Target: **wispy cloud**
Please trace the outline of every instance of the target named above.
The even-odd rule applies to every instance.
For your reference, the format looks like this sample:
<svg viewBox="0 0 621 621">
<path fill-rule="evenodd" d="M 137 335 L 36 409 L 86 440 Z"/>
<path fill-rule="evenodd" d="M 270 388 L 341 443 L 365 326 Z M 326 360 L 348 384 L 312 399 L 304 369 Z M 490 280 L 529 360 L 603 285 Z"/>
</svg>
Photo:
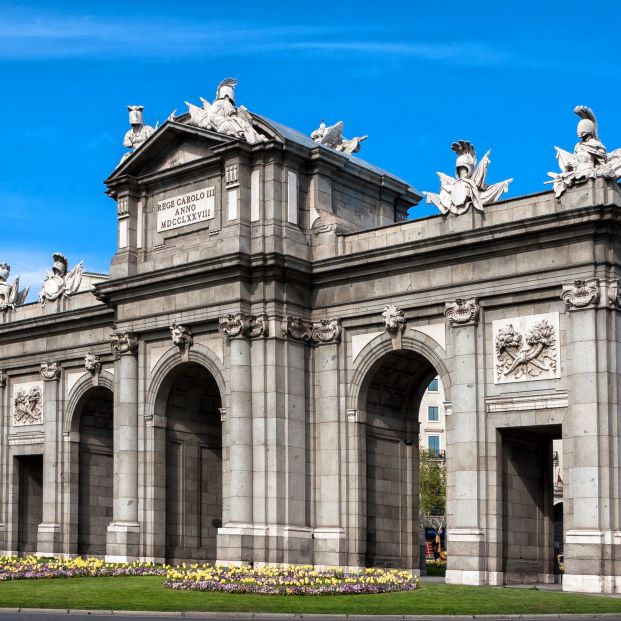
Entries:
<svg viewBox="0 0 621 621">
<path fill-rule="evenodd" d="M 277 26 L 234 22 L 210 22 L 197 20 L 132 18 L 72 16 L 50 13 L 42 15 L 23 9 L 14 8 L 0 13 L 0 60 L 38 60 L 42 59 L 109 58 L 171 59 L 193 57 L 216 58 L 258 54 L 266 56 L 285 53 L 304 59 L 319 55 L 340 58 L 386 57 L 482 66 L 533 65 L 530 61 L 487 43 L 468 41 L 449 43 L 437 40 L 415 41 L 383 40 L 381 31 L 375 27 L 294 24 Z"/>
</svg>

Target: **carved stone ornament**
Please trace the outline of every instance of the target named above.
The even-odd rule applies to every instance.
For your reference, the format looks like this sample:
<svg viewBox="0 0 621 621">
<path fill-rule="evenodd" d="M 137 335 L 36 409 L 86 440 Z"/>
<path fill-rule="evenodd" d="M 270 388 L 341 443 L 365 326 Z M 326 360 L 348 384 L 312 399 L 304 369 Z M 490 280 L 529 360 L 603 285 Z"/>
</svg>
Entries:
<svg viewBox="0 0 621 621">
<path fill-rule="evenodd" d="M 621 283 L 618 279 L 609 280 L 606 284 L 607 286 L 607 298 L 608 306 L 612 308 L 621 308 Z"/>
<path fill-rule="evenodd" d="M 480 309 L 476 298 L 471 298 L 465 299 L 461 298 L 457 298 L 454 303 L 446 303 L 446 305 L 444 314 L 448 319 L 451 326 L 456 325 L 463 325 L 476 323 L 478 320 Z"/>
<path fill-rule="evenodd" d="M 185 326 L 173 322 L 173 323 L 170 327 L 172 341 L 179 349 L 183 357 L 187 358 L 189 351 L 193 344 L 193 336 L 190 330 Z"/>
<path fill-rule="evenodd" d="M 621 177 L 621 148 L 609 153 L 599 138 L 597 120 L 592 110 L 588 106 L 581 105 L 574 108 L 574 113 L 581 119 L 578 124 L 576 133 L 580 140 L 575 146 L 573 154 L 555 146 L 560 173 L 552 172 L 547 173 L 551 180 L 545 183 L 552 184 L 557 198 L 561 196 L 567 188 L 584 183 L 590 179 L 603 178 L 615 181 Z"/>
<path fill-rule="evenodd" d="M 137 350 L 139 337 L 135 333 L 129 332 L 114 332 L 111 336 L 111 347 L 114 357 L 118 360 L 121 356 L 134 354 Z"/>
<path fill-rule="evenodd" d="M 267 315 L 258 315 L 260 316 L 248 315 L 242 312 L 234 314 L 228 314 L 220 319 L 219 328 L 220 333 L 229 338 L 242 337 L 255 338 L 261 336 L 267 336 L 269 327 Z"/>
<path fill-rule="evenodd" d="M 526 381 L 538 379 L 553 379 L 559 377 L 559 361 L 557 345 L 558 333 L 558 312 L 549 314 L 503 320 L 493 322 L 493 327 L 495 351 L 495 383 L 505 383 L 517 381 Z"/>
<path fill-rule="evenodd" d="M 570 284 L 564 284 L 561 298 L 570 310 L 575 309 L 582 309 L 591 306 L 597 306 L 601 295 L 599 283 L 599 279 L 590 279 L 588 280 L 577 280 Z"/>
<path fill-rule="evenodd" d="M 14 412 L 13 421 L 15 426 L 38 424 L 42 423 L 42 392 L 40 386 L 34 386 L 30 388 L 22 388 L 18 389 L 14 397 Z"/>
<path fill-rule="evenodd" d="M 313 322 L 311 328 L 311 341 L 315 344 L 336 343 L 340 342 L 342 330 L 339 319 L 323 319 L 318 322 Z"/>
<path fill-rule="evenodd" d="M 497 201 L 503 193 L 507 193 L 510 179 L 487 186 L 486 177 L 490 161 L 488 149 L 481 161 L 477 164 L 474 146 L 469 141 L 459 140 L 451 145 L 451 149 L 457 154 L 456 165 L 456 176 L 454 177 L 438 172 L 441 184 L 440 194 L 426 192 L 427 202 L 435 205 L 445 215 L 449 213 L 460 215 L 466 213 L 471 207 L 482 212 L 484 206 Z"/>
<path fill-rule="evenodd" d="M 282 335 L 296 340 L 309 341 L 311 337 L 311 325 L 309 322 L 305 322 L 302 318 L 293 316 L 286 316 L 281 323 L 281 327 Z"/>
<path fill-rule="evenodd" d="M 0 389 L 4 389 L 6 387 L 7 379 L 7 375 L 4 371 L 0 371 Z"/>
<path fill-rule="evenodd" d="M 41 363 L 40 373 L 44 381 L 59 381 L 61 374 L 61 369 L 60 364 L 56 361 L 45 361 Z"/>
<path fill-rule="evenodd" d="M 332 148 L 337 151 L 351 154 L 360 151 L 361 143 L 368 138 L 368 135 L 347 139 L 342 136 L 344 124 L 341 120 L 331 126 L 327 127 L 324 120 L 322 120 L 319 127 L 311 133 L 311 138 L 316 142 Z"/>
<path fill-rule="evenodd" d="M 42 288 L 39 294 L 39 301 L 41 305 L 45 305 L 47 301 L 53 301 L 58 299 L 62 296 L 68 298 L 79 290 L 84 269 L 83 263 L 81 262 L 68 272 L 68 260 L 62 253 L 54 253 L 52 271 L 48 273 L 42 285 Z"/>
<path fill-rule="evenodd" d="M 9 284 L 8 280 L 10 272 L 10 265 L 7 263 L 0 263 L 0 313 L 9 310 L 14 310 L 16 306 L 24 304 L 29 292 L 29 288 L 19 291 L 19 277 L 15 278 L 13 284 Z"/>
<path fill-rule="evenodd" d="M 382 314 L 382 316 L 384 321 L 385 329 L 389 334 L 394 335 L 401 333 L 406 329 L 406 321 L 404 311 L 391 304 L 386 306 Z"/>
<path fill-rule="evenodd" d="M 102 365 L 100 360 L 100 356 L 95 354 L 89 351 L 85 356 L 84 366 L 85 370 L 89 372 L 93 377 L 97 376 L 101 373 Z"/>
<path fill-rule="evenodd" d="M 215 100 L 211 103 L 201 97 L 202 107 L 187 102 L 189 117 L 188 124 L 203 128 L 244 140 L 251 145 L 267 141 L 267 137 L 259 132 L 251 115 L 244 106 L 236 106 L 234 90 L 238 82 L 236 78 L 225 78 L 218 86 Z"/>
</svg>

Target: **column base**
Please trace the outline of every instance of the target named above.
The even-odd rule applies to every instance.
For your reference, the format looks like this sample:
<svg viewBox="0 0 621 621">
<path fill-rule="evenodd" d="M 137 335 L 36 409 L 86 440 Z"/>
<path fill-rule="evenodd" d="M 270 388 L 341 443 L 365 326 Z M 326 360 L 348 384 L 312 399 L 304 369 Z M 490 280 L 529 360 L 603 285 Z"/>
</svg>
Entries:
<svg viewBox="0 0 621 621">
<path fill-rule="evenodd" d="M 349 560 L 347 557 L 347 542 L 344 528 L 336 527 L 321 527 L 313 529 L 314 549 L 314 565 L 319 566 L 327 567 L 342 566 L 348 564 Z"/>
<path fill-rule="evenodd" d="M 621 593 L 621 576 L 615 576 L 605 575 L 601 576 L 595 575 L 565 574 L 562 578 L 562 590 L 570 592 L 597 593 Z"/>
<path fill-rule="evenodd" d="M 59 554 L 61 549 L 61 526 L 57 523 L 42 523 L 38 525 L 37 542 L 37 547 L 36 556 L 50 556 Z"/>
<path fill-rule="evenodd" d="M 137 522 L 114 522 L 109 524 L 107 531 L 106 552 L 105 558 L 106 562 L 119 563 L 132 562 L 140 559 L 140 524 Z"/>
<path fill-rule="evenodd" d="M 275 524 L 264 525 L 246 524 L 228 524 L 218 529 L 217 548 L 217 563 L 233 565 L 239 565 L 251 563 L 260 565 L 301 564 L 310 564 L 312 560 L 312 534 L 311 529 L 304 527 L 279 525 Z"/>
<path fill-rule="evenodd" d="M 488 584 L 488 572 L 481 570 L 446 569 L 445 580 L 446 584 L 465 585 L 481 586 Z"/>
</svg>

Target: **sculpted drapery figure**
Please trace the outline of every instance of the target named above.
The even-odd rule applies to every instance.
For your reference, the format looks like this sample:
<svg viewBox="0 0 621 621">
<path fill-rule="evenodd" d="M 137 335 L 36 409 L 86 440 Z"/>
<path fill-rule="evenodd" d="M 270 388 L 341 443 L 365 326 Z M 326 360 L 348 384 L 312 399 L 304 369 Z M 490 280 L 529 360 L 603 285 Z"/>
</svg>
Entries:
<svg viewBox="0 0 621 621">
<path fill-rule="evenodd" d="M 202 108 L 185 101 L 190 115 L 189 124 L 208 129 L 244 140 L 250 144 L 254 144 L 268 140 L 255 129 L 253 120 L 247 109 L 243 106 L 236 107 L 234 89 L 238 82 L 236 78 L 225 78 L 218 86 L 215 100 L 211 104 L 201 96 Z"/>
<path fill-rule="evenodd" d="M 468 141 L 461 140 L 452 144 L 451 148 L 458 156 L 456 162 L 456 177 L 454 178 L 440 172 L 436 173 L 440 176 L 441 189 L 439 194 L 431 193 L 426 193 L 427 202 L 435 205 L 443 214 L 452 213 L 456 215 L 460 215 L 467 212 L 471 205 L 476 209 L 482 212 L 484 205 L 497 201 L 500 196 L 508 190 L 511 179 L 487 186 L 486 181 L 486 175 L 490 162 L 488 149 L 478 166 L 474 146 Z"/>
<path fill-rule="evenodd" d="M 125 154 L 121 161 L 125 160 L 130 155 L 150 137 L 154 132 L 158 128 L 143 124 L 143 114 L 144 106 L 131 105 L 128 106 L 130 129 L 126 133 L 124 137 L 123 145 L 132 151 Z"/>
<path fill-rule="evenodd" d="M 311 137 L 314 141 L 332 148 L 338 151 L 351 154 L 360 151 L 361 143 L 369 137 L 367 135 L 350 139 L 345 139 L 342 134 L 344 124 L 341 120 L 331 126 L 327 127 L 324 120 L 322 120 L 319 127 L 311 133 Z"/>
<path fill-rule="evenodd" d="M 0 313 L 9 309 L 15 309 L 15 307 L 24 303 L 29 291 L 29 287 L 19 292 L 19 277 L 16 278 L 11 286 L 8 282 L 10 271 L 10 265 L 6 263 L 0 263 Z"/>
<path fill-rule="evenodd" d="M 551 172 L 547 174 L 553 179 L 545 183 L 552 183 L 557 197 L 561 196 L 568 187 L 585 182 L 589 179 L 604 178 L 616 180 L 621 177 L 621 148 L 608 153 L 605 147 L 599 139 L 597 120 L 592 110 L 586 106 L 576 106 L 573 112 L 581 118 L 577 127 L 577 135 L 580 140 L 575 146 L 573 154 L 555 146 L 556 154 L 561 172 L 557 173 Z"/>
<path fill-rule="evenodd" d="M 83 263 L 81 262 L 68 272 L 68 261 L 66 257 L 60 253 L 54 253 L 52 272 L 48 272 L 42 286 L 39 296 L 39 300 L 42 306 L 48 301 L 54 301 L 62 296 L 68 297 L 78 291 L 81 283 L 83 271 Z"/>
</svg>

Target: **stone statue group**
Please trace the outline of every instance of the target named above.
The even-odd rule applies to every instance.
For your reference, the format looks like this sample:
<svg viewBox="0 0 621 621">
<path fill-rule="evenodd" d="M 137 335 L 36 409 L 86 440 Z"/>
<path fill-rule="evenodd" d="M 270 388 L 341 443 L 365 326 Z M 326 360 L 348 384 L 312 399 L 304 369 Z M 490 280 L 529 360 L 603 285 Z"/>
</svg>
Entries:
<svg viewBox="0 0 621 621">
<path fill-rule="evenodd" d="M 482 211 L 484 206 L 498 200 L 508 189 L 511 179 L 487 185 L 486 178 L 490 160 L 489 149 L 478 163 L 474 146 L 470 141 L 460 140 L 450 146 L 457 155 L 455 177 L 440 172 L 440 193 L 425 192 L 428 203 L 435 205 L 442 214 L 462 215 L 471 209 Z M 609 153 L 599 139 L 597 121 L 593 111 L 586 106 L 577 106 L 573 111 L 581 118 L 577 130 L 579 140 L 572 153 L 556 147 L 560 172 L 548 172 L 556 195 L 560 197 L 568 188 L 595 178 L 619 179 L 621 175 L 621 148 Z M 255 119 L 244 106 L 236 106 L 234 90 L 237 84 L 236 78 L 226 78 L 218 86 L 215 100 L 211 103 L 201 97 L 202 107 L 186 102 L 188 108 L 187 117 L 175 117 L 175 111 L 169 116 L 169 120 L 182 122 L 236 138 L 254 144 L 267 141 L 268 137 L 260 131 Z M 314 141 L 342 153 L 351 154 L 358 152 L 367 135 L 346 140 L 343 136 L 343 121 L 327 127 L 323 120 L 319 127 L 310 135 Z M 143 124 L 143 106 L 128 106 L 131 129 L 125 135 L 124 146 L 132 150 L 121 161 L 143 144 L 154 132 L 156 128 Z"/>
</svg>

